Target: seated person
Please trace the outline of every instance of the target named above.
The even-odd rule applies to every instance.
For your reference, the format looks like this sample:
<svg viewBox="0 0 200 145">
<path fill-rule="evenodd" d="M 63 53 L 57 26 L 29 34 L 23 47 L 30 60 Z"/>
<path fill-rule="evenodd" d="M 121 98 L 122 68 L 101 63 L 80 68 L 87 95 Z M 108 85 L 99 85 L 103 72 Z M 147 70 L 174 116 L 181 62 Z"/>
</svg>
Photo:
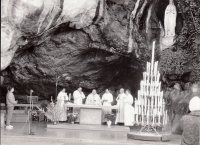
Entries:
<svg viewBox="0 0 200 145">
<path fill-rule="evenodd" d="M 84 104 L 91 105 L 101 105 L 101 102 L 100 97 L 97 93 L 95 89 L 93 89 L 92 93 L 89 94 L 86 100 L 86 103 Z"/>
</svg>

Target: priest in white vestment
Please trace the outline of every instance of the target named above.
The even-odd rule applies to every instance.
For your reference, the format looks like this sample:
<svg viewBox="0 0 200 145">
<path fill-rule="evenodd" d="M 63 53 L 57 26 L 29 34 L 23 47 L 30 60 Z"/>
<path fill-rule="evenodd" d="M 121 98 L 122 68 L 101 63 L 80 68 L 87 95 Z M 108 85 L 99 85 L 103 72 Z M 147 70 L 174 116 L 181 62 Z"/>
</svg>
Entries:
<svg viewBox="0 0 200 145">
<path fill-rule="evenodd" d="M 134 111 L 134 107 L 132 106 L 133 102 L 133 96 L 131 95 L 129 90 L 126 90 L 126 96 L 124 100 L 124 125 L 127 126 L 133 126 L 134 124 L 134 116 L 135 118 L 134 114 L 135 116 Z"/>
<path fill-rule="evenodd" d="M 113 95 L 110 93 L 108 89 L 106 89 L 104 94 L 103 95 L 101 100 L 104 107 L 105 106 L 112 106 L 113 99 Z M 106 122 L 105 115 L 105 114 L 110 113 L 111 113 L 111 109 L 107 108 L 109 109 L 105 108 L 103 108 L 102 113 L 102 122 Z"/>
<path fill-rule="evenodd" d="M 57 102 L 61 105 L 59 106 L 63 109 L 61 117 L 59 121 L 66 121 L 67 119 L 67 108 L 66 110 L 64 105 L 66 100 L 67 102 L 68 98 L 66 91 L 65 93 L 65 88 L 63 88 L 59 93 L 57 97 Z"/>
<path fill-rule="evenodd" d="M 100 97 L 97 93 L 95 89 L 93 89 L 92 93 L 89 94 L 86 100 L 86 103 L 84 104 L 91 105 L 101 105 L 101 102 Z"/>
<path fill-rule="evenodd" d="M 82 93 L 82 89 L 80 86 L 75 92 L 74 90 L 73 96 L 74 100 L 74 104 L 80 105 L 83 104 L 83 99 L 85 99 L 85 96 L 83 92 Z M 80 108 L 75 107 L 74 109 L 73 107 L 73 113 L 80 113 Z M 76 122 L 79 122 L 80 120 L 80 116 L 79 118 L 80 114 L 78 114 L 77 117 Z"/>
<path fill-rule="evenodd" d="M 85 99 L 85 96 L 83 92 L 82 93 L 82 88 L 80 87 L 79 86 L 78 90 L 74 91 L 73 96 L 74 100 L 74 104 L 79 104 L 77 105 L 83 104 L 83 99 Z"/>
<path fill-rule="evenodd" d="M 116 118 L 115 124 L 120 123 L 124 123 L 124 100 L 126 97 L 126 93 L 125 95 L 124 90 L 122 87 L 120 90 L 120 93 L 116 99 L 117 103 L 117 106 L 121 107 L 120 108 L 117 113 Z"/>
</svg>

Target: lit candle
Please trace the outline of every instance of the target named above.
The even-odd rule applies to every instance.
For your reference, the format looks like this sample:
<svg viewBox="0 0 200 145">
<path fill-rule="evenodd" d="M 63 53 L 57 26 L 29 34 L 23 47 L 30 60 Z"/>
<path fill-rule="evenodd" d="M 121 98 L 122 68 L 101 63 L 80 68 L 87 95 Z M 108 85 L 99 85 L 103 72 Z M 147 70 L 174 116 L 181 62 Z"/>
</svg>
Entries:
<svg viewBox="0 0 200 145">
<path fill-rule="evenodd" d="M 147 76 L 147 81 L 149 84 L 149 79 L 150 75 L 148 71 Z"/>
<path fill-rule="evenodd" d="M 135 109 L 135 113 L 137 109 L 137 107 L 136 109 L 137 103 L 137 101 L 135 97 L 135 103 L 134 105 Z"/>
<path fill-rule="evenodd" d="M 157 104 L 158 106 L 157 101 L 157 96 L 155 96 L 155 112 L 156 114 L 154 115 L 157 115 Z"/>
<path fill-rule="evenodd" d="M 158 115 L 158 122 L 159 126 L 161 123 L 160 118 L 161 120 L 160 112 Z"/>
<path fill-rule="evenodd" d="M 148 69 L 149 71 L 148 65 L 148 61 L 147 64 L 147 70 L 146 68 L 147 74 L 149 73 Z"/>
<path fill-rule="evenodd" d="M 157 69 L 158 61 L 155 62 L 154 71 L 154 75 L 156 78 L 157 74 Z"/>
<path fill-rule="evenodd" d="M 153 123 L 152 123 L 154 127 L 154 125 L 155 119 L 154 121 L 155 117 L 153 112 Z"/>
<path fill-rule="evenodd" d="M 163 98 L 163 111 L 162 112 L 164 116 L 165 113 L 165 103 Z"/>
<path fill-rule="evenodd" d="M 148 113 L 150 116 L 150 99 L 148 99 Z"/>
<path fill-rule="evenodd" d="M 160 73 L 158 71 L 157 76 L 157 82 L 159 82 L 160 77 Z"/>
<path fill-rule="evenodd" d="M 146 83 L 146 72 L 143 72 L 143 75 L 144 83 Z"/>
<path fill-rule="evenodd" d="M 141 80 L 140 85 L 141 93 L 143 90 L 143 80 L 142 82 Z M 138 93 L 138 95 L 139 95 L 139 94 Z"/>
<path fill-rule="evenodd" d="M 147 110 L 146 105 L 147 96 L 145 96 L 144 99 L 144 113 L 146 116 L 146 108 Z"/>
<path fill-rule="evenodd" d="M 151 67 L 151 75 L 153 71 L 154 59 L 155 47 L 155 41 L 153 41 L 152 54 Z"/>
<path fill-rule="evenodd" d="M 166 111 L 165 120 L 165 124 L 167 124 L 168 114 L 167 113 L 167 109 Z"/>
<path fill-rule="evenodd" d="M 165 112 L 163 115 L 163 119 L 162 122 L 164 126 L 165 120 Z"/>
<path fill-rule="evenodd" d="M 154 108 L 154 96 L 152 96 L 151 99 L 151 107 L 153 111 Z"/>
<path fill-rule="evenodd" d="M 147 86 L 147 91 L 146 95 L 149 96 L 149 84 L 147 80 L 147 84 L 146 88 Z"/>
<path fill-rule="evenodd" d="M 149 66 L 149 74 L 151 74 L 151 64 L 152 63 L 148 62 Z"/>
<path fill-rule="evenodd" d="M 159 82 L 158 92 L 159 91 L 160 93 L 161 87 L 161 82 Z"/>
<path fill-rule="evenodd" d="M 162 115 L 163 104 L 162 100 L 164 99 L 161 99 L 160 104 L 160 112 Z"/>
</svg>

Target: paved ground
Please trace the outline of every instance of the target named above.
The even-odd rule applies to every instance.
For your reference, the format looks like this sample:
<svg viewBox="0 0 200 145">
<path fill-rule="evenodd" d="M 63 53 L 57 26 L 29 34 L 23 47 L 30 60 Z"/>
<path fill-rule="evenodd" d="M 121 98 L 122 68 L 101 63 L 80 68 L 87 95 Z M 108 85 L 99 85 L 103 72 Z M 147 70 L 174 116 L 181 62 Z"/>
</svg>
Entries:
<svg viewBox="0 0 200 145">
<path fill-rule="evenodd" d="M 98 131 L 76 130 L 56 129 L 52 129 L 46 128 L 46 123 L 42 122 L 37 122 L 33 124 L 32 132 L 33 130 L 35 134 L 36 135 L 28 135 L 28 125 L 24 125 L 24 123 L 17 123 L 13 124 L 14 128 L 15 129 L 11 130 L 1 129 L 1 145 L 50 145 L 48 144 L 55 145 L 139 145 L 179 145 L 180 143 L 181 136 L 179 135 L 172 135 L 171 141 L 167 142 L 161 142 L 143 141 L 137 140 L 127 139 L 127 134 L 124 132 L 118 132 Z"/>
</svg>

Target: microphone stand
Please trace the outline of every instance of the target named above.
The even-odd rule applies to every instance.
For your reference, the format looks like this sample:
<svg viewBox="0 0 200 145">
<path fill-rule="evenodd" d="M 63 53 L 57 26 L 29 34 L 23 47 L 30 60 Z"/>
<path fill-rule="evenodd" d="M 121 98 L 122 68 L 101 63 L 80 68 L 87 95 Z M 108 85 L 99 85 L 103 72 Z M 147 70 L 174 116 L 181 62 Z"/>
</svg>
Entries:
<svg viewBox="0 0 200 145">
<path fill-rule="evenodd" d="M 32 94 L 33 90 L 30 90 L 30 105 L 29 118 L 29 135 L 34 135 L 34 132 L 31 131 L 32 127 L 32 117 L 33 105 Z"/>
</svg>

